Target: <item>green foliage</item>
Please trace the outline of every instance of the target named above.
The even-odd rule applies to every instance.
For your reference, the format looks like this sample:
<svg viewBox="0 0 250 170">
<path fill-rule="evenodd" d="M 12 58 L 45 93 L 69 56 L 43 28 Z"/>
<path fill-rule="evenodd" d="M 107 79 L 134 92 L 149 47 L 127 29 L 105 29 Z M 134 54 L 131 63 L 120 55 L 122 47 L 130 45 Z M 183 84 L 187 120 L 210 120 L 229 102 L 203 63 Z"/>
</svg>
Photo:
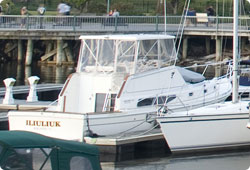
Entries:
<svg viewBox="0 0 250 170">
<path fill-rule="evenodd" d="M 106 14 L 107 8 L 105 3 L 101 2 L 97 1 L 99 2 L 90 2 L 88 6 L 87 12 L 90 13 L 94 13 L 98 15 Z"/>
<path fill-rule="evenodd" d="M 64 2 L 68 3 L 70 6 L 79 10 L 82 12 L 83 12 L 86 5 L 86 4 L 90 2 L 92 0 L 64 0 Z"/>
<path fill-rule="evenodd" d="M 135 12 L 134 7 L 132 3 L 129 3 L 119 2 L 117 3 L 116 3 L 112 5 L 111 4 L 111 9 L 117 9 L 120 13 L 120 15 L 132 15 L 136 14 L 136 10 Z"/>
<path fill-rule="evenodd" d="M 3 7 L 5 14 L 20 14 L 20 10 L 23 6 L 27 6 L 29 11 L 33 11 L 31 13 L 35 13 L 40 3 L 44 3 L 47 11 L 44 15 L 49 15 L 46 13 L 54 14 L 57 8 L 57 5 L 62 1 L 66 2 L 70 5 L 72 10 L 71 14 L 94 13 L 98 15 L 106 14 L 107 10 L 107 4 L 108 0 L 26 0 L 3 0 L 1 4 Z M 164 15 L 164 8 L 163 4 L 164 0 L 109 0 L 110 4 L 110 9 L 117 8 L 121 15 Z M 204 12 L 208 6 L 212 5 L 219 16 L 232 16 L 233 12 L 232 6 L 233 0 L 191 0 L 189 8 L 196 10 L 196 12 Z M 185 3 L 185 0 L 166 0 L 167 4 L 167 10 L 166 8 L 167 15 L 181 15 L 183 11 Z M 241 15 L 249 15 L 250 8 L 250 4 L 245 0 L 240 0 L 241 4 L 239 9 Z M 7 12 L 6 7 L 7 2 L 11 3 L 10 4 L 9 13 Z"/>
<path fill-rule="evenodd" d="M 4 0 L 1 2 L 1 6 L 3 7 L 4 14 L 9 15 L 7 14 L 11 14 L 11 9 L 13 9 L 15 5 L 14 4 L 11 0 Z"/>
</svg>

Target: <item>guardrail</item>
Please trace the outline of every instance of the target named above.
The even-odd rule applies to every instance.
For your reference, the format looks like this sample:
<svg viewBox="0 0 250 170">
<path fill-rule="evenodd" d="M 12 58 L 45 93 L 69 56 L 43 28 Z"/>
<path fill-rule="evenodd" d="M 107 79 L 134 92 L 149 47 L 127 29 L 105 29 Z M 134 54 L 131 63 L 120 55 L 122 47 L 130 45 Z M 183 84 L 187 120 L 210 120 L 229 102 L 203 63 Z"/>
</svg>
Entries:
<svg viewBox="0 0 250 170">
<path fill-rule="evenodd" d="M 50 30 L 59 31 L 93 31 L 97 32 L 110 31 L 125 31 L 123 32 L 135 31 L 146 32 L 151 31 L 156 32 L 160 32 L 165 30 L 165 18 L 162 16 L 122 16 L 118 17 L 96 16 L 37 16 L 29 15 L 25 16 L 13 15 L 2 15 L 0 18 L 0 30 L 16 31 L 17 30 L 41 30 L 52 31 Z M 213 21 L 211 25 L 205 23 L 201 23 L 197 22 L 197 17 L 193 17 L 187 16 L 186 21 L 190 20 L 189 25 L 185 24 L 186 28 L 198 29 L 202 29 L 206 30 L 210 28 L 214 28 L 218 30 L 232 30 L 233 26 L 233 17 L 212 17 Z M 177 28 L 181 21 L 182 21 L 183 17 L 179 16 L 166 16 L 166 31 L 176 32 Z M 248 31 L 248 25 L 250 25 L 250 17 L 239 17 L 239 30 L 243 30 Z"/>
</svg>

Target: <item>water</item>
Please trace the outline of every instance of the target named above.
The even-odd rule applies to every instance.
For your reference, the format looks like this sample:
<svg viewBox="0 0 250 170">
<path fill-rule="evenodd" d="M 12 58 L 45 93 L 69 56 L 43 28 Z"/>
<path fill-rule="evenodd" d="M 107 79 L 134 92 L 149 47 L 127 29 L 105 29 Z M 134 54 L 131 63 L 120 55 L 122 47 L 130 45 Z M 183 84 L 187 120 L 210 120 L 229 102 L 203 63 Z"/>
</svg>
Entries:
<svg viewBox="0 0 250 170">
<path fill-rule="evenodd" d="M 245 170 L 249 168 L 250 164 L 250 149 L 243 152 L 241 151 L 229 153 L 212 154 L 181 156 L 167 156 L 159 158 L 156 154 L 155 157 L 146 159 L 139 159 L 114 163 L 103 163 L 102 166 L 103 170 L 162 170 L 226 170 Z M 0 64 L 0 87 L 4 87 L 3 80 L 10 77 L 17 79 L 15 85 L 21 85 L 28 84 L 27 78 L 31 76 L 36 76 L 40 77 L 39 83 L 64 83 L 67 78 L 69 74 L 75 72 L 75 66 L 65 66 L 57 67 L 53 65 L 47 65 L 35 63 L 29 67 L 15 63 L 9 63 L 5 64 Z M 212 69 L 209 75 L 214 75 L 214 69 Z"/>
<path fill-rule="evenodd" d="M 250 150 L 243 152 L 223 153 L 219 154 L 203 155 L 177 156 L 179 157 L 170 156 L 162 158 L 140 159 L 142 160 L 130 161 L 120 162 L 115 164 L 113 163 L 106 163 L 102 164 L 103 170 L 160 170 L 247 170 L 250 165 Z"/>
<path fill-rule="evenodd" d="M 59 67 L 54 66 L 56 65 L 49 65 L 34 63 L 30 66 L 24 66 L 24 64 L 18 64 L 14 62 L 12 63 L 8 63 L 0 64 L 0 73 L 1 71 L 0 78 L 0 87 L 4 87 L 3 79 L 4 81 L 4 79 L 12 77 L 12 78 L 16 79 L 15 85 L 27 85 L 28 83 L 27 78 L 31 76 L 38 76 L 40 79 L 38 83 L 40 84 L 43 83 L 56 83 L 63 84 L 67 78 L 69 74 L 75 72 L 75 66 L 73 65 L 66 65 Z"/>
</svg>

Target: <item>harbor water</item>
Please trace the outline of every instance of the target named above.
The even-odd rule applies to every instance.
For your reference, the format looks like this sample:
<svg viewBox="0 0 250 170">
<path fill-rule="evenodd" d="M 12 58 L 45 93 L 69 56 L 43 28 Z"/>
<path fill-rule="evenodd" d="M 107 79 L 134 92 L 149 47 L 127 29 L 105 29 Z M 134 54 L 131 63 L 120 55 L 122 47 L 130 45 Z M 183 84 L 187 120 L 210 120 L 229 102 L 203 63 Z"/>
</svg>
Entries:
<svg viewBox="0 0 250 170">
<path fill-rule="evenodd" d="M 223 153 L 210 154 L 206 153 L 202 154 L 178 155 L 179 156 L 167 155 L 165 156 L 155 155 L 149 158 L 140 158 L 133 160 L 124 161 L 118 162 L 103 162 L 102 165 L 103 170 L 164 170 L 247 170 L 250 165 L 250 149 L 246 149 L 243 151 L 238 151 Z M 64 83 L 67 78 L 71 73 L 75 72 L 75 65 L 69 65 L 58 67 L 51 65 L 47 65 L 35 63 L 29 67 L 22 65 L 14 63 L 7 63 L 5 64 L 0 64 L 0 86 L 4 87 L 3 80 L 11 77 L 17 80 L 16 81 L 15 85 L 23 85 L 28 84 L 27 78 L 31 76 L 38 76 L 40 79 L 39 83 L 58 83 L 60 84 Z"/>
<path fill-rule="evenodd" d="M 0 78 L 0 87 L 4 87 L 4 85 L 3 80 L 7 78 L 13 78 L 16 80 L 15 85 L 28 85 L 28 83 L 27 78 L 31 76 L 38 76 L 40 79 L 38 83 L 52 83 L 63 84 L 67 78 L 69 74 L 75 72 L 75 66 L 73 65 L 64 65 L 60 67 L 56 67 L 55 65 L 48 65 L 44 64 L 34 63 L 30 66 L 26 66 L 23 64 L 18 64 L 14 62 L 12 62 L 7 63 L 1 63 L 0 66 L 0 73 L 1 71 Z"/>
<path fill-rule="evenodd" d="M 103 170 L 160 170 L 247 170 L 250 165 L 250 150 L 246 151 L 228 153 L 212 154 L 195 155 L 183 156 L 179 155 L 179 157 L 169 156 L 162 158 L 158 158 L 144 159 L 128 161 L 116 163 L 108 163 L 102 164 Z"/>
</svg>

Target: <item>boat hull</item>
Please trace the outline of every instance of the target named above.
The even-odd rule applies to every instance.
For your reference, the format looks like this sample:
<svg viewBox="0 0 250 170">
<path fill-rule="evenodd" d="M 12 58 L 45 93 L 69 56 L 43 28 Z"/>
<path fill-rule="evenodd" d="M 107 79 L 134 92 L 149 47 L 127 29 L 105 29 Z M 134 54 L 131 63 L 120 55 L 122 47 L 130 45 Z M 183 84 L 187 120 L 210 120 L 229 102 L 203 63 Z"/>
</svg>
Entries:
<svg viewBox="0 0 250 170">
<path fill-rule="evenodd" d="M 189 115 L 177 115 L 165 116 L 157 118 L 157 121 L 160 123 L 161 129 L 168 144 L 172 152 L 179 152 L 209 149 L 213 149 L 225 148 L 235 146 L 250 146 L 250 130 L 246 128 L 249 119 L 248 106 L 248 102 L 242 102 L 238 104 L 227 103 L 228 104 L 221 104 L 224 106 L 220 108 L 217 103 L 217 107 L 203 108 L 197 109 L 194 111 L 187 114 Z M 227 114 L 225 110 L 227 110 Z"/>
<path fill-rule="evenodd" d="M 44 112 L 28 111 L 10 111 L 8 115 L 9 117 L 9 130 L 22 130 L 34 132 L 53 137 L 70 140 L 83 141 L 84 136 L 92 136 L 96 137 L 101 136 L 118 135 L 123 135 L 123 133 L 139 132 L 144 131 L 151 129 L 154 125 L 155 116 L 145 113 L 119 113 L 121 112 L 114 113 L 86 114 L 72 113 L 68 113 L 48 111 Z"/>
</svg>

